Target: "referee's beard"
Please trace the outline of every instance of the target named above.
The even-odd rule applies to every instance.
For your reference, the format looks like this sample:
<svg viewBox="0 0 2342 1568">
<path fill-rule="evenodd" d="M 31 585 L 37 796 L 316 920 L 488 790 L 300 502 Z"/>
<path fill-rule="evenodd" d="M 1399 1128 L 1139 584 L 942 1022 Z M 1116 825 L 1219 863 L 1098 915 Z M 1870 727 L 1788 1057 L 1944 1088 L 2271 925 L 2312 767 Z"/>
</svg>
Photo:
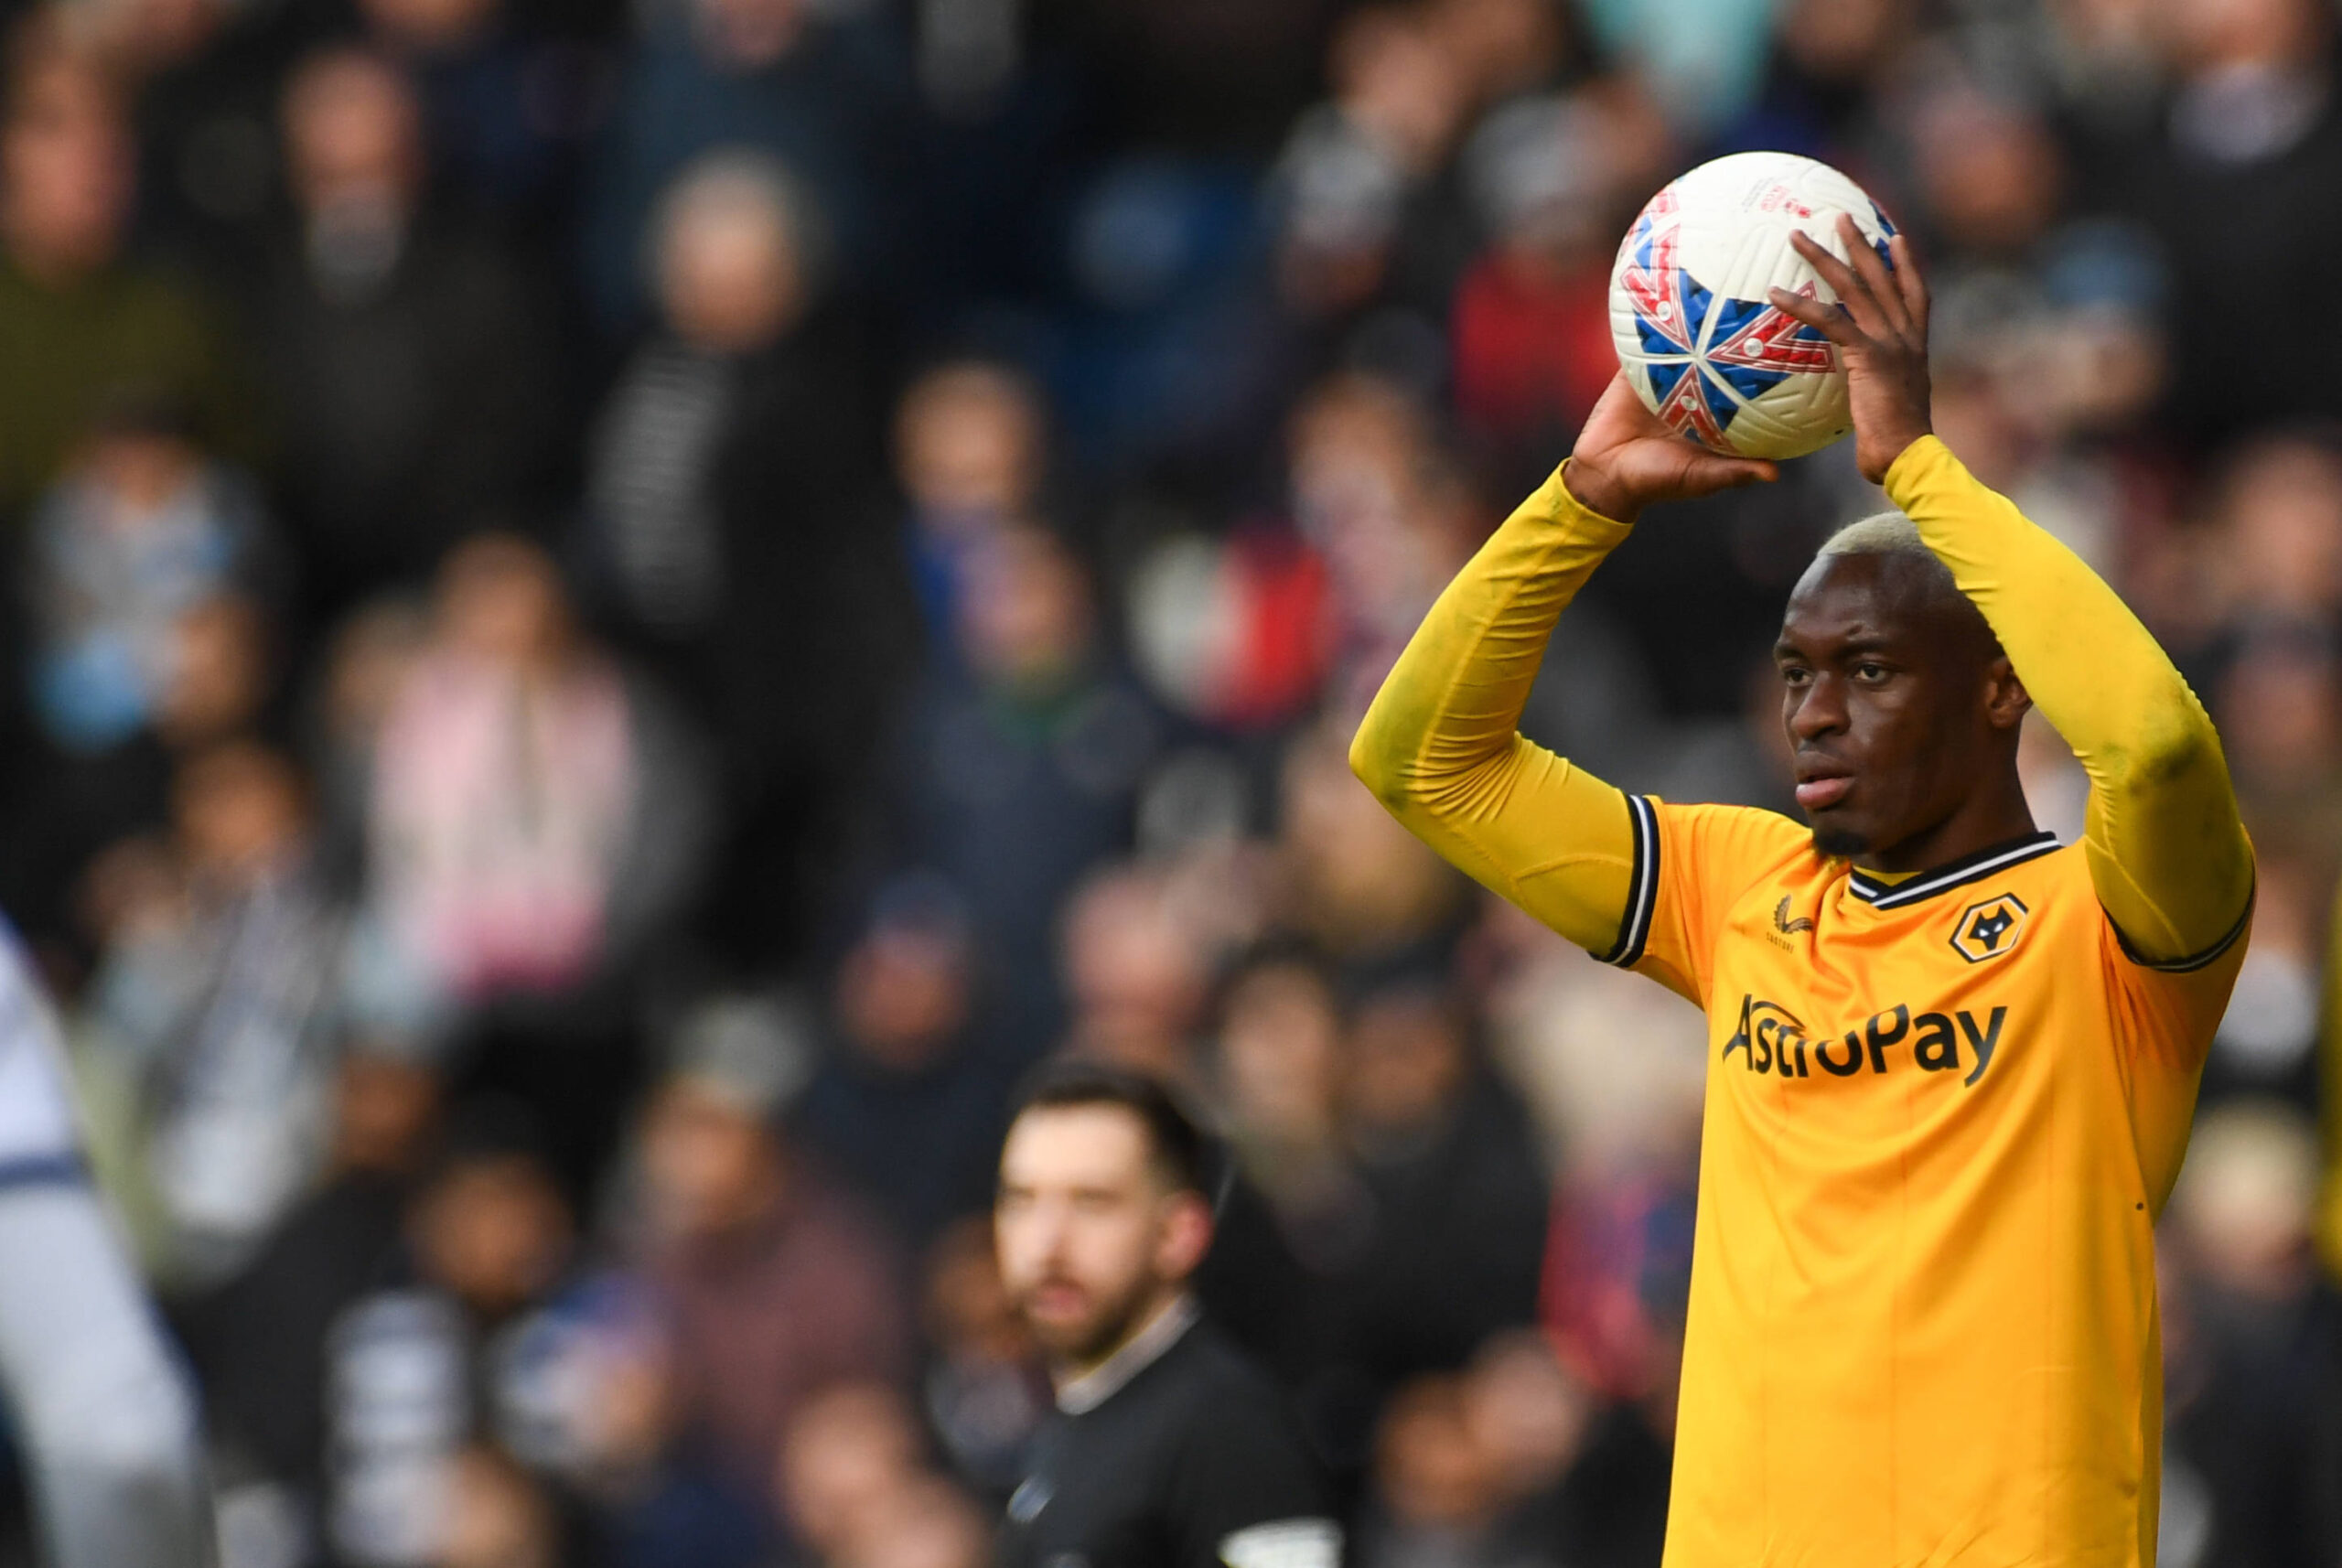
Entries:
<svg viewBox="0 0 2342 1568">
<path fill-rule="evenodd" d="M 1182 1289 L 1179 1282 L 1161 1280 L 1147 1271 L 1111 1294 L 1060 1273 L 1047 1274 L 1017 1295 L 1017 1311 L 1041 1349 L 1058 1369 L 1077 1370 L 1094 1366 L 1113 1354 Z M 1061 1302 L 1068 1294 L 1080 1297 L 1084 1308 L 1076 1315 L 1043 1309 L 1041 1303 L 1051 1296 Z"/>
</svg>

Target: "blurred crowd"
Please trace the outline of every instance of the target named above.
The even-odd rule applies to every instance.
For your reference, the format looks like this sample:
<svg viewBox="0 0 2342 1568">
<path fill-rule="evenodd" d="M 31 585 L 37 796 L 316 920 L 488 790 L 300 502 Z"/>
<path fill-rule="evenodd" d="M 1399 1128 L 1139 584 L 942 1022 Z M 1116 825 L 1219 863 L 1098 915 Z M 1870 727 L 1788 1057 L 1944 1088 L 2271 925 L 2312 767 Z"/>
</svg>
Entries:
<svg viewBox="0 0 2342 1568">
<path fill-rule="evenodd" d="M 2259 918 L 2165 1235 L 2165 1563 L 2178 1568 L 2342 1563 L 2342 1201 L 2319 1155 L 2321 991 L 2342 843 L 2342 317 L 2323 295 L 2342 253 L 2342 45 L 2331 0 L 72 0 L 10 8 L 0 103 L 1 897 L 65 1007 L 96 1162 L 204 1391 L 226 1568 L 976 1568 L 1047 1394 L 994 1268 L 986 1210 L 1009 1087 L 1049 1052 L 1092 1052 L 1178 1084 L 1235 1153 L 1205 1301 L 1283 1380 L 1341 1495 L 1362 1568 L 1622 1568 L 1656 1563 L 1691 1236 L 1703 1026 L 1658 987 L 1600 968 L 1445 868 L 1351 779 L 1343 750 L 1365 703 L 1439 586 L 1557 458 L 1614 369 L 1605 295 L 1616 237 L 1657 186 L 1704 156 L 1776 146 L 1840 164 L 1915 235 L 1935 286 L 1937 427 L 1961 456 L 2118 584 L 2214 708 L 2260 854 Z M 1680 799 L 1789 805 L 1767 648 L 1787 587 L 1830 529 L 1878 506 L 1842 447 L 1791 466 L 1779 486 L 1649 518 L 1563 621 L 1525 728 L 1619 783 Z M 2072 837 L 2083 782 L 2046 729 L 2025 751 L 2036 815 Z"/>
</svg>

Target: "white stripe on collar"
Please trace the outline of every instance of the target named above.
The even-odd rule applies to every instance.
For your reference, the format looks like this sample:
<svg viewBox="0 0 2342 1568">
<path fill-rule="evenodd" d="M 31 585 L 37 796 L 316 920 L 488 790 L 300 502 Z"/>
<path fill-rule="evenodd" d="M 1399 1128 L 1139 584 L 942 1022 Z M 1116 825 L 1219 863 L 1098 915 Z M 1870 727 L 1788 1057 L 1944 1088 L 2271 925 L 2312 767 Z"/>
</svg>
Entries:
<svg viewBox="0 0 2342 1568">
<path fill-rule="evenodd" d="M 1077 1416 L 1099 1407 L 1170 1348 L 1199 1319 L 1199 1309 L 1191 1296 L 1183 1294 L 1161 1309 L 1118 1348 L 1090 1371 L 1069 1381 L 1057 1391 L 1056 1402 L 1060 1412 Z"/>
<path fill-rule="evenodd" d="M 1855 897 L 1883 910 L 1904 907 L 1939 893 L 1982 878 L 2004 868 L 2059 849 L 2056 834 L 2046 830 L 2014 844 L 1959 860 L 1917 877 L 1898 883 L 1885 883 L 1859 869 L 1850 874 L 1850 889 Z"/>
</svg>

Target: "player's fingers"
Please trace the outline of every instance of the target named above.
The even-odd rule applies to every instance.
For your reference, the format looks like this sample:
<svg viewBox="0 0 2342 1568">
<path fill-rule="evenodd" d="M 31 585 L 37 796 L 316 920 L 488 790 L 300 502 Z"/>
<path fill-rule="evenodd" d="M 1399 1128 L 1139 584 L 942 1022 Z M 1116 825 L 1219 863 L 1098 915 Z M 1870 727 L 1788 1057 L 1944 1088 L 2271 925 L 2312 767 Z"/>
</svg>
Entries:
<svg viewBox="0 0 2342 1568">
<path fill-rule="evenodd" d="M 1697 495 L 1770 482 L 1778 478 L 1778 466 L 1770 462 L 1703 454 L 1686 476 L 1690 482 L 1686 488 Z"/>
<path fill-rule="evenodd" d="M 1895 263 L 1895 276 L 1907 315 L 1918 342 L 1923 344 L 1927 334 L 1930 299 L 1907 236 L 1896 233 L 1889 238 L 1888 242 Z"/>
<path fill-rule="evenodd" d="M 1770 303 L 1793 318 L 1821 332 L 1830 341 L 1842 347 L 1852 348 L 1863 345 L 1868 339 L 1846 310 L 1775 286 L 1767 292 Z"/>
<path fill-rule="evenodd" d="M 1864 282 L 1885 323 L 1899 337 L 1908 338 L 1911 323 L 1904 306 L 1900 289 L 1885 258 L 1869 243 L 1850 214 L 1840 212 L 1836 225 L 1840 237 L 1846 247 L 1852 266 Z"/>
<path fill-rule="evenodd" d="M 1791 232 L 1790 245 L 1813 267 L 1818 276 L 1834 291 L 1847 312 L 1865 333 L 1882 337 L 1889 330 L 1885 318 L 1862 277 L 1818 242 L 1799 231 Z"/>
</svg>

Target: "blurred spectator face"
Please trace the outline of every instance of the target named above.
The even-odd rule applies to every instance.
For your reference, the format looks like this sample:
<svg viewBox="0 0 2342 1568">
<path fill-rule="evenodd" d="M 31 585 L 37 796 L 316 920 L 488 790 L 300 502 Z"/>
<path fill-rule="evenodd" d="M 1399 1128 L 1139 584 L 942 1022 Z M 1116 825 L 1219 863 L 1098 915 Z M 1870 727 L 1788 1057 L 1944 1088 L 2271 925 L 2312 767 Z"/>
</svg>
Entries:
<svg viewBox="0 0 2342 1568">
<path fill-rule="evenodd" d="M 1482 104 L 1548 80 L 1561 63 L 1563 49 L 1559 6 L 1549 0 L 1434 0 L 1426 12 L 1429 27 L 1456 75 L 1457 87 L 1468 104 Z"/>
<path fill-rule="evenodd" d="M 2279 438 L 2256 446 L 2238 459 L 2222 490 L 2220 513 L 2229 548 L 2224 553 L 2233 575 L 2230 595 L 2240 608 L 2258 616 L 2324 618 L 2342 601 L 2342 456 L 2315 442 Z"/>
<path fill-rule="evenodd" d="M 987 541 L 972 563 L 967 592 L 961 606 L 961 637 L 969 666 L 988 681 L 1014 692 L 1047 691 L 1080 667 L 1089 650 L 1093 622 L 1089 579 L 1065 547 L 1047 532 L 1030 526 L 1004 530 Z"/>
<path fill-rule="evenodd" d="M 1464 86 L 1456 59 L 1419 13 L 1392 6 L 1359 11 L 1345 21 L 1334 38 L 1329 64 L 1335 96 L 1346 115 L 1413 176 L 1426 175 L 1440 165 L 1458 128 L 1465 109 Z"/>
<path fill-rule="evenodd" d="M 1291 431 L 1291 482 L 1295 517 L 1304 534 L 1326 554 L 1338 596 L 1349 618 L 1377 630 L 1401 635 L 1411 632 L 1427 605 L 1460 562 L 1460 543 L 1436 483 L 1437 466 L 1422 414 L 1404 392 L 1387 383 L 1366 376 L 1344 375 L 1317 389 L 1295 413 Z"/>
<path fill-rule="evenodd" d="M 2315 1133 L 2298 1112 L 2280 1102 L 2234 1101 L 2199 1118 L 2172 1205 L 2191 1256 L 2212 1283 L 2231 1294 L 2264 1300 L 2289 1298 L 2308 1284 L 2311 1267 L 2310 1241 L 2319 1179 Z"/>
<path fill-rule="evenodd" d="M 913 1073 L 937 1059 L 956 1039 L 968 1016 L 971 955 L 966 928 L 954 918 L 940 915 L 933 918 L 881 918 L 852 949 L 841 967 L 837 990 L 838 1020 L 855 1051 L 873 1064 L 890 1072 Z"/>
<path fill-rule="evenodd" d="M 1461 1380 L 1445 1375 L 1420 1379 L 1394 1395 L 1381 1421 L 1376 1450 L 1375 1478 L 1378 1493 L 1394 1521 L 1404 1527 L 1469 1528 L 1486 1521 L 1499 1498 L 1499 1477 L 1473 1428 Z"/>
<path fill-rule="evenodd" d="M 424 645 L 428 628 L 424 617 L 409 604 L 391 600 L 359 610 L 335 636 L 325 683 L 328 724 L 338 741 L 360 747 L 370 745 Z"/>
<path fill-rule="evenodd" d="M 2014 106 L 1989 102 L 1980 95 L 1955 88 L 1922 111 L 1916 140 L 1923 196 L 1945 236 L 1959 248 L 2001 255 L 2019 252 L 2037 240 L 2056 216 L 2063 185 L 2061 160 L 2047 129 L 2037 117 Z"/>
<path fill-rule="evenodd" d="M 868 1532 L 916 1474 L 920 1446 L 912 1413 L 897 1391 L 875 1381 L 837 1384 L 805 1400 L 790 1420 L 779 1455 L 775 1477 L 779 1501 L 795 1531 L 822 1561 L 835 1563 Z"/>
<path fill-rule="evenodd" d="M 248 600 L 222 595 L 190 607 L 175 623 L 166 681 L 156 704 L 156 727 L 167 742 L 182 748 L 233 734 L 250 724 L 261 709 L 270 683 L 266 643 L 259 610 Z"/>
<path fill-rule="evenodd" d="M 1303 964 L 1274 963 L 1251 970 L 1230 988 L 1219 1036 L 1220 1059 L 1231 1120 L 1246 1139 L 1311 1144 L 1325 1142 L 1331 1134 L 1340 1050 L 1340 1021 L 1334 999 L 1322 976 Z"/>
<path fill-rule="evenodd" d="M 498 16 L 502 0 L 360 0 L 360 9 L 374 30 L 399 46 L 425 54 L 457 48 L 478 36 Z"/>
<path fill-rule="evenodd" d="M 1857 83 L 1877 70 L 1905 36 L 1909 18 L 1907 0 L 1794 0 L 1780 18 L 1776 33 L 1781 48 L 1806 74 L 1821 81 L 1837 83 Z"/>
<path fill-rule="evenodd" d="M 1454 903 L 1457 888 L 1444 862 L 1400 826 L 1350 773 L 1342 739 L 1321 728 L 1300 737 L 1288 755 L 1283 783 L 1284 844 L 1302 925 L 1329 949 L 1339 954 L 1386 950 L 1430 929 Z"/>
<path fill-rule="evenodd" d="M 183 768 L 174 791 L 174 813 L 178 838 L 189 865 L 199 875 L 237 885 L 279 863 L 301 838 L 306 815 L 301 785 L 289 761 L 266 748 L 248 742 L 231 742 L 190 759 Z"/>
<path fill-rule="evenodd" d="M 903 485 L 927 528 L 955 533 L 967 532 L 977 523 L 1021 519 L 1031 510 L 1041 472 L 1044 420 L 1033 390 L 1012 372 L 987 363 L 950 364 L 924 375 L 905 397 L 897 425 L 897 459 Z"/>
<path fill-rule="evenodd" d="M 567 597 L 553 561 L 541 547 L 512 535 L 488 535 L 457 546 L 441 570 L 436 602 L 436 630 L 441 641 L 454 651 L 485 664 L 527 672 L 556 666 L 568 647 L 570 622 Z"/>
<path fill-rule="evenodd" d="M 435 1568 L 559 1568 L 560 1542 L 553 1511 L 539 1486 L 516 1463 L 489 1448 L 474 1446 L 458 1455 L 450 1469 L 444 1539 Z"/>
<path fill-rule="evenodd" d="M 1175 905 L 1162 878 L 1149 872 L 1125 868 L 1095 878 L 1075 895 L 1065 915 L 1064 940 L 1067 986 L 1077 1013 L 1076 1031 L 1080 1048 L 1139 1070 L 1174 1079 L 1186 1073 L 1188 1036 L 1206 998 L 1206 960 L 1199 936 Z"/>
<path fill-rule="evenodd" d="M 667 1238 L 686 1240 L 709 1238 L 751 1224 L 778 1202 L 781 1181 L 779 1146 L 762 1119 L 695 1082 L 685 1079 L 671 1084 L 658 1096 L 647 1119 L 642 1142 L 643 1172 L 653 1225 Z"/>
<path fill-rule="evenodd" d="M 2298 636 L 2272 636 L 2250 641 L 2222 682 L 2218 705 L 2224 742 L 2240 780 L 2248 787 L 2288 792 L 2315 788 L 2332 779 L 2342 754 L 2342 672 L 2323 637 L 2305 633 Z"/>
<path fill-rule="evenodd" d="M 1174 1187 L 1155 1159 L 1145 1126 L 1135 1113 L 1116 1106 L 1037 1107 L 1013 1124 L 1004 1150 L 994 1219 L 1001 1273 L 1033 1337 L 1060 1367 L 1088 1367 L 1112 1351 L 1174 1294 L 1198 1263 L 1209 1241 L 1211 1219 L 1201 1195 Z"/>
<path fill-rule="evenodd" d="M 184 917 L 187 888 L 180 864 L 168 844 L 150 834 L 121 841 L 98 853 L 81 876 L 75 899 L 80 925 L 94 949 L 135 943 L 152 932 L 173 930 Z"/>
<path fill-rule="evenodd" d="M 394 1053 L 368 1049 L 362 1043 L 345 1053 L 336 1078 L 334 1164 L 340 1170 L 395 1174 L 410 1169 L 440 1104 L 440 1078 L 433 1069 Z"/>
<path fill-rule="evenodd" d="M 2326 27 L 2315 0 L 2160 0 L 2154 10 L 2167 57 L 2186 74 L 2203 74 L 2227 68 L 2283 66 L 2314 59 Z"/>
<path fill-rule="evenodd" d="M 224 0 L 98 0 L 86 6 L 88 34 L 104 58 L 118 63 L 134 77 L 141 77 L 199 55 L 224 21 L 227 8 Z"/>
<path fill-rule="evenodd" d="M 1465 1380 L 1466 1421 L 1475 1442 L 1486 1454 L 1507 1497 L 1516 1498 L 1532 1495 L 1562 1482 L 1580 1453 L 1594 1412 L 1590 1393 L 1563 1365 L 1550 1342 L 1538 1331 L 1520 1330 L 1494 1338 L 1476 1355 Z"/>
<path fill-rule="evenodd" d="M 295 71 L 286 90 L 284 116 L 286 153 L 292 192 L 297 205 L 313 216 L 355 208 L 403 211 L 411 205 L 422 173 L 420 111 L 405 78 L 385 61 L 357 50 L 338 50 L 313 57 Z"/>
<path fill-rule="evenodd" d="M 1348 1069 L 1344 1087 L 1345 1106 L 1356 1129 L 1366 1137 L 1405 1135 L 1436 1123 L 1464 1081 L 1468 1057 L 1460 1021 L 1445 999 L 1430 987 L 1398 987 L 1370 996 L 1358 1009 L 1351 1031 Z"/>
<path fill-rule="evenodd" d="M 532 1300 L 555 1282 L 570 1252 L 571 1225 L 566 1208 L 551 1176 L 537 1159 L 516 1153 L 458 1160 L 436 1178 L 420 1198 L 411 1224 L 411 1237 L 422 1271 L 485 1317 L 499 1318 Z"/>
<path fill-rule="evenodd" d="M 665 199 L 656 224 L 656 270 L 659 296 L 668 326 L 685 342 L 709 354 L 731 355 L 750 353 L 777 340 L 800 316 L 807 300 L 803 258 L 793 214 L 794 199 L 779 170 L 747 155 L 717 154 L 685 173 Z"/>
<path fill-rule="evenodd" d="M 0 217 L 13 257 L 34 275 L 55 282 L 79 276 L 109 263 L 115 255 L 133 195 L 133 151 L 115 92 L 91 64 L 52 44 L 36 44 L 34 59 L 17 68 L 13 77 L 5 134 L 0 136 Z"/>
<path fill-rule="evenodd" d="M 113 503 L 109 517 L 118 527 L 135 528 L 145 523 L 202 471 L 202 453 L 183 436 L 150 429 L 123 428 L 101 432 L 85 446 L 76 465 L 76 477 L 103 492 Z"/>
<path fill-rule="evenodd" d="M 694 33 L 706 55 L 720 70 L 749 71 L 777 63 L 798 45 L 810 22 L 804 0 L 691 0 Z"/>
<path fill-rule="evenodd" d="M 1030 1348 L 1022 1323 L 1002 1279 L 990 1221 L 972 1217 L 947 1228 L 930 1251 L 926 1284 L 924 1315 L 929 1337 L 947 1358 L 1012 1363 L 1023 1359 Z"/>
</svg>

